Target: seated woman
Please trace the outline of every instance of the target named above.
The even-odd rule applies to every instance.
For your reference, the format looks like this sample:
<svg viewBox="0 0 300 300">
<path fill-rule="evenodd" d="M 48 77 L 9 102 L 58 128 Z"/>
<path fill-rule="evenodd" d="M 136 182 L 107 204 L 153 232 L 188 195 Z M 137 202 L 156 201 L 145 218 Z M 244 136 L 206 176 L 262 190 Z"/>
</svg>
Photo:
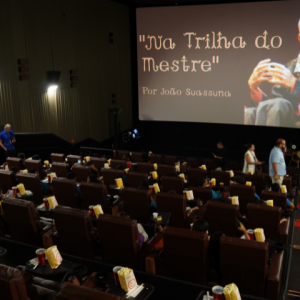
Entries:
<svg viewBox="0 0 300 300">
<path fill-rule="evenodd" d="M 199 179 L 198 180 L 198 185 L 199 187 L 206 188 L 206 187 L 208 183 L 208 181 L 206 177 L 204 177 Z M 212 189 L 211 188 L 212 194 L 213 199 L 221 199 L 222 197 L 222 193 L 221 195 L 220 191 L 215 191 Z"/>
</svg>

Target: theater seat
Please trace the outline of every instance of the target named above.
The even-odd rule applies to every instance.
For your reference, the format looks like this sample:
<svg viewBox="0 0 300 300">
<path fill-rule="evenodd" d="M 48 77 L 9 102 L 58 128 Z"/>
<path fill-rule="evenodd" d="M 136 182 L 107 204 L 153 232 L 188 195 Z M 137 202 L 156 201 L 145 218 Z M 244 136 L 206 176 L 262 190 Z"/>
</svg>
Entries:
<svg viewBox="0 0 300 300">
<path fill-rule="evenodd" d="M 267 243 L 260 242 L 227 237 L 222 237 L 220 241 L 220 258 L 221 280 L 221 285 L 224 286 L 233 282 L 238 286 L 240 293 L 262 298 L 277 300 L 279 296 L 283 263 L 283 258 L 284 252 L 274 254 L 271 263 L 270 267 L 268 267 L 269 253 L 269 248 Z"/>
<path fill-rule="evenodd" d="M 175 165 L 171 165 L 157 164 L 157 172 L 160 179 L 163 176 L 167 175 L 169 173 L 177 173 L 176 170 Z"/>
<path fill-rule="evenodd" d="M 178 160 L 176 156 L 170 156 L 166 155 L 165 158 L 164 163 L 170 165 L 176 165 L 174 164 L 178 162 Z"/>
<path fill-rule="evenodd" d="M 162 155 L 157 155 L 153 154 L 150 156 L 150 160 L 152 164 L 156 163 L 157 164 L 162 164 L 163 162 Z"/>
<path fill-rule="evenodd" d="M 205 203 L 210 200 L 213 200 L 212 191 L 210 188 L 206 188 L 191 186 L 189 186 L 189 190 L 192 190 L 194 195 L 194 198 L 197 199 L 198 199 Z"/>
<path fill-rule="evenodd" d="M 283 242 L 287 247 L 288 241 L 288 233 L 290 221 L 290 218 L 287 219 L 287 221 L 280 224 L 281 216 L 281 207 L 273 207 L 261 204 L 248 203 L 247 227 L 250 229 L 263 228 L 266 239 Z"/>
<path fill-rule="evenodd" d="M 292 190 L 292 178 L 290 177 L 284 177 L 282 184 L 282 185 L 286 185 L 286 186 L 288 193 L 290 193 L 294 194 L 295 192 L 295 190 Z"/>
<path fill-rule="evenodd" d="M 208 247 L 209 243 L 208 238 L 208 234 L 206 233 L 191 231 L 186 229 L 182 229 L 167 227 L 163 234 L 163 249 L 156 259 L 157 264 L 163 264 L 164 274 L 158 274 L 176 279 L 203 285 L 207 285 L 208 279 L 208 272 L 209 268 L 208 263 Z M 157 269 L 161 269 L 161 267 Z"/>
<path fill-rule="evenodd" d="M 78 155 L 68 155 L 67 158 L 67 160 L 71 162 L 72 165 L 77 164 L 79 159 L 81 161 L 82 161 L 82 157 Z"/>
<path fill-rule="evenodd" d="M 24 168 L 22 159 L 19 158 L 9 157 L 6 160 L 7 164 L 8 162 L 8 167 L 11 168 L 11 167 L 15 167 L 19 170 L 23 170 Z"/>
<path fill-rule="evenodd" d="M 141 153 L 132 153 L 131 159 L 132 157 L 132 162 L 143 162 L 144 158 L 143 160 L 143 154 Z"/>
<path fill-rule="evenodd" d="M 94 206 L 98 204 L 102 206 L 103 211 L 107 214 L 111 214 L 112 212 L 112 208 L 110 207 L 110 203 L 108 199 L 107 198 L 107 192 L 106 185 L 98 183 L 86 182 L 82 182 L 80 186 L 81 195 L 81 199 L 83 203 L 83 208 L 87 210 L 88 210 L 90 205 Z"/>
<path fill-rule="evenodd" d="M 262 191 L 265 189 L 265 176 L 262 174 L 255 175 L 251 175 L 247 174 L 246 176 L 245 174 L 245 179 L 246 183 L 247 181 L 251 182 L 254 187 L 255 185 L 255 190 L 257 194 L 258 195 L 260 196 Z"/>
<path fill-rule="evenodd" d="M 152 249 L 152 243 L 150 241 L 144 245 L 143 249 L 141 249 L 138 239 L 138 234 L 137 221 L 122 217 L 106 215 L 100 215 L 97 220 L 98 224 L 98 234 L 101 245 L 103 256 L 103 261 L 106 263 L 112 264 L 116 266 L 125 266 L 131 268 L 137 268 L 144 269 L 145 259 L 148 254 Z"/>
<path fill-rule="evenodd" d="M 137 166 L 140 172 L 149 174 L 150 172 L 154 171 L 153 164 L 151 163 L 137 162 Z"/>
<path fill-rule="evenodd" d="M 181 194 L 183 193 L 184 185 L 185 184 L 184 179 L 180 177 L 170 176 L 163 176 L 161 179 L 161 184 L 162 188 L 161 191 L 163 192 L 167 192 L 171 190 L 175 190 L 177 192 L 175 193 Z"/>
<path fill-rule="evenodd" d="M 76 175 L 76 181 L 79 183 L 88 181 L 87 180 L 87 179 L 91 172 L 91 169 L 87 166 L 78 165 L 74 165 L 72 169 L 72 170 Z"/>
<path fill-rule="evenodd" d="M 51 163 L 57 162 L 60 163 L 65 162 L 65 154 L 52 153 L 50 156 Z"/>
<path fill-rule="evenodd" d="M 25 166 L 27 170 L 34 169 L 39 175 L 41 180 L 43 180 L 45 178 L 46 174 L 44 170 L 43 169 L 41 159 L 39 160 L 25 160 Z"/>
<path fill-rule="evenodd" d="M 24 277 L 22 272 L 18 269 L 13 268 L 4 265 L 0 265 L 0 281 L 1 299 L 6 300 L 53 300 L 57 294 L 57 292 L 53 290 L 48 289 L 38 285 L 32 284 L 32 277 L 28 272 Z"/>
<path fill-rule="evenodd" d="M 127 162 L 123 160 L 113 160 L 113 158 L 110 162 L 110 167 L 113 169 L 117 169 L 118 166 L 121 166 L 125 168 L 126 170 L 127 166 Z"/>
<path fill-rule="evenodd" d="M 54 216 L 55 224 L 57 231 L 58 238 L 60 239 L 60 244 L 62 247 L 61 252 L 71 255 L 82 257 L 89 259 L 93 259 L 97 258 L 100 259 L 100 253 L 97 247 L 96 240 L 96 236 L 92 228 L 91 217 L 89 211 L 81 211 L 77 209 L 61 207 L 62 206 L 56 206 Z"/>
<path fill-rule="evenodd" d="M 187 177 L 190 186 L 198 186 L 198 181 L 199 179 L 207 176 L 207 172 L 208 171 L 197 168 L 194 168 L 188 167 L 186 171 L 187 171 Z"/>
<path fill-rule="evenodd" d="M 54 194 L 59 205 L 72 207 L 73 208 L 80 208 L 81 206 L 81 201 L 78 193 L 76 181 L 63 178 L 53 178 L 53 182 L 52 180 Z"/>
<path fill-rule="evenodd" d="M 37 174 L 32 174 L 28 173 L 24 174 L 20 173 L 16 175 L 18 182 L 24 184 L 24 186 L 26 190 L 30 190 L 33 194 L 32 198 L 33 202 L 37 205 L 39 205 L 44 202 L 43 201 L 44 193 L 42 187 L 41 189 L 41 184 L 39 175 Z"/>
<path fill-rule="evenodd" d="M 185 160 L 187 164 L 187 167 L 195 168 L 199 168 L 200 164 L 201 164 L 199 158 L 187 157 L 186 156 L 186 160 Z"/>
<path fill-rule="evenodd" d="M 103 292 L 98 290 L 92 289 L 88 287 L 75 285 L 70 283 L 65 283 L 62 287 L 61 291 L 60 292 L 55 299 L 56 300 L 123 300 L 127 299 L 125 298 L 108 293 Z"/>
<path fill-rule="evenodd" d="M 70 171 L 70 165 L 65 163 L 66 162 L 53 162 L 52 165 L 51 171 L 55 173 L 56 173 L 57 177 L 61 177 L 66 178 L 67 175 Z"/>
<path fill-rule="evenodd" d="M 273 200 L 273 206 L 276 207 L 280 207 L 284 210 L 287 208 L 286 203 L 287 195 L 279 192 L 265 191 L 263 191 L 261 195 L 261 199 L 265 201 L 268 200 Z"/>
<path fill-rule="evenodd" d="M 119 178 L 123 178 L 124 171 L 122 170 L 106 169 L 102 169 L 101 172 L 103 176 L 104 183 L 108 186 L 111 185 L 115 185 L 115 179 Z"/>
<path fill-rule="evenodd" d="M 14 173 L 11 171 L 0 170 L 0 186 L 4 194 L 10 189 L 14 186 L 16 186 L 16 179 Z"/>
<path fill-rule="evenodd" d="M 129 187 L 138 188 L 140 185 L 142 181 L 148 181 L 148 174 L 144 173 L 135 172 L 129 171 L 126 176 L 127 176 L 127 186 Z"/>
<path fill-rule="evenodd" d="M 126 187 L 123 191 L 122 189 L 121 200 L 123 201 L 124 205 L 124 210 L 130 215 L 131 219 L 135 220 L 139 223 L 147 224 L 151 223 L 151 214 L 150 203 L 151 205 L 150 193 L 148 190 L 138 189 Z"/>
<path fill-rule="evenodd" d="M 43 242 L 42 235 L 48 230 L 52 227 L 46 228 L 49 223 L 44 223 L 39 220 L 39 216 L 35 208 L 34 204 L 30 201 L 17 199 L 6 198 L 2 200 L 3 214 L 4 212 L 4 218 L 9 227 L 11 234 L 11 238 L 16 241 L 25 243 L 41 247 L 43 246 Z M 43 229 L 45 227 L 45 232 Z"/>
<path fill-rule="evenodd" d="M 207 201 L 207 208 L 205 218 L 209 225 L 209 230 L 210 234 L 212 234 L 219 231 L 223 232 L 226 236 L 237 237 L 238 231 L 236 223 L 236 219 L 238 218 L 239 209 L 239 205 L 232 205 L 227 203 L 223 203 L 216 201 Z"/>
<path fill-rule="evenodd" d="M 124 156 L 129 156 L 130 153 L 128 152 L 122 151 L 118 151 L 118 156 L 117 154 L 118 159 L 122 160 L 123 156 L 126 155 Z"/>
<path fill-rule="evenodd" d="M 99 173 L 100 171 L 104 166 L 105 163 L 107 163 L 107 159 L 104 158 L 92 157 L 90 159 L 94 164 L 96 168 L 98 171 Z"/>
<path fill-rule="evenodd" d="M 206 165 L 207 171 L 209 172 L 213 170 L 215 170 L 215 163 L 213 159 L 202 159 L 202 165 Z"/>
<path fill-rule="evenodd" d="M 216 183 L 219 184 L 221 182 L 223 182 L 225 186 L 230 186 L 230 173 L 225 171 L 211 171 L 210 174 L 211 174 L 211 178 L 215 178 L 216 179 Z"/>
<path fill-rule="evenodd" d="M 156 199 L 157 207 L 157 211 L 168 212 L 172 213 L 171 214 L 170 220 L 169 222 L 169 226 L 179 228 L 185 228 L 187 227 L 186 220 L 187 220 L 186 213 L 186 199 L 183 193 L 179 194 L 170 194 L 162 192 L 157 194 Z"/>
<path fill-rule="evenodd" d="M 230 196 L 238 196 L 239 198 L 239 205 L 240 213 L 243 215 L 247 214 L 247 207 L 248 203 L 254 203 L 255 191 L 255 186 L 249 186 L 238 184 L 232 184 L 230 187 Z"/>
</svg>

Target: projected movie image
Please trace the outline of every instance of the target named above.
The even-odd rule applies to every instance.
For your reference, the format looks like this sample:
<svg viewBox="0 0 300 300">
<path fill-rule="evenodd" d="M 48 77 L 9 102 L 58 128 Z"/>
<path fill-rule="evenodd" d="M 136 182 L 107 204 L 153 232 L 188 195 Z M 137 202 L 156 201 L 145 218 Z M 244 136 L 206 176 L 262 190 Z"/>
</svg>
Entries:
<svg viewBox="0 0 300 300">
<path fill-rule="evenodd" d="M 224 4 L 218 5 L 142 8 L 137 9 L 138 80 L 139 96 L 139 120 L 222 123 L 300 128 L 300 2 L 263 2 L 258 3 Z"/>
</svg>

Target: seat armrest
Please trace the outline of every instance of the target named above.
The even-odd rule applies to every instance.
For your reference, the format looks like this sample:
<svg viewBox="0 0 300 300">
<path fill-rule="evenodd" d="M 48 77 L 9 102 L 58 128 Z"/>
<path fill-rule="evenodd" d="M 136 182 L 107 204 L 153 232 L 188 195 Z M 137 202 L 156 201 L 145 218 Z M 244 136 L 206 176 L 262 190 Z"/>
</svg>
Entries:
<svg viewBox="0 0 300 300">
<path fill-rule="evenodd" d="M 56 227 L 54 225 L 53 227 L 43 234 L 43 244 L 45 249 L 46 247 L 46 249 L 54 245 L 53 240 L 53 236 L 56 231 Z"/>
<path fill-rule="evenodd" d="M 23 271 L 22 273 L 25 283 L 26 286 L 29 286 L 33 284 L 33 278 L 32 274 L 26 271 Z"/>
<path fill-rule="evenodd" d="M 155 265 L 156 275 L 166 276 L 166 268 L 164 259 L 164 255 L 163 250 L 164 252 L 163 248 L 156 257 L 155 260 Z"/>
<path fill-rule="evenodd" d="M 272 258 L 271 264 L 269 269 L 269 273 L 267 279 L 266 294 L 265 296 L 267 299 L 276 300 L 278 299 L 280 290 L 282 274 L 283 264 L 284 251 L 280 252 L 282 253 L 275 253 Z"/>
<path fill-rule="evenodd" d="M 154 248 L 153 242 L 154 236 L 152 239 L 145 243 L 144 244 L 143 248 L 140 251 L 138 257 L 139 262 L 139 266 L 140 270 L 145 270 L 145 260 L 148 255 L 152 252 L 153 252 Z"/>
<path fill-rule="evenodd" d="M 279 229 L 278 240 L 284 244 L 286 247 L 288 244 L 289 229 L 290 225 L 290 218 L 287 218 L 287 221 L 282 223 L 279 225 Z"/>
</svg>

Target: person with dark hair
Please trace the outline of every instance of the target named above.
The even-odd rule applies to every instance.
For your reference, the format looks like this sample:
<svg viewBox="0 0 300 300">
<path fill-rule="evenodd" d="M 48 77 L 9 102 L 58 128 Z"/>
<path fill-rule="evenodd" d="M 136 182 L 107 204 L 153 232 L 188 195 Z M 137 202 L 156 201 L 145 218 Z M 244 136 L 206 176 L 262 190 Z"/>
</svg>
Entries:
<svg viewBox="0 0 300 300">
<path fill-rule="evenodd" d="M 90 168 L 91 172 L 92 173 L 96 175 L 98 178 L 98 169 L 95 167 L 94 162 L 90 161 L 89 160 L 86 164 L 86 166 L 88 166 Z"/>
<path fill-rule="evenodd" d="M 204 178 L 200 178 L 199 177 L 198 182 L 199 187 L 205 188 L 206 187 L 208 183 L 207 178 L 203 177 Z M 220 191 L 217 191 L 217 192 L 212 189 L 211 188 L 212 194 L 213 199 L 221 199 L 222 197 L 222 193 L 221 195 Z"/>
<path fill-rule="evenodd" d="M 87 182 L 96 183 L 100 183 L 100 181 L 98 179 L 97 175 L 96 175 L 93 173 L 89 174 L 89 175 L 87 179 Z"/>
<path fill-rule="evenodd" d="M 201 232 L 205 232 L 208 233 L 209 228 L 209 224 L 204 220 L 200 219 L 198 220 L 196 220 L 193 224 L 192 230 L 195 231 Z"/>
<path fill-rule="evenodd" d="M 14 167 L 10 167 L 9 171 L 13 172 L 15 177 L 19 172 L 18 168 L 13 166 Z"/>
<path fill-rule="evenodd" d="M 126 164 L 127 168 L 131 168 L 130 156 L 128 155 L 124 155 L 122 158 L 122 160 L 126 161 Z"/>
<path fill-rule="evenodd" d="M 220 140 L 217 144 L 217 148 L 215 152 L 216 153 L 213 153 L 215 160 L 215 164 L 216 170 L 218 170 L 222 171 L 222 168 L 225 166 L 226 162 L 226 149 L 224 147 L 222 142 Z"/>
<path fill-rule="evenodd" d="M 278 183 L 281 187 L 283 180 L 283 179 L 286 174 L 286 166 L 285 162 L 284 153 L 286 150 L 286 141 L 282 139 L 278 139 L 276 143 L 276 144 L 271 151 L 269 159 L 269 174 L 272 180 L 272 183 Z"/>
<path fill-rule="evenodd" d="M 46 195 L 50 192 L 48 191 L 52 191 L 52 187 L 50 188 L 49 184 L 44 182 L 44 181 L 41 180 L 40 182 L 41 184 L 41 188 L 42 188 L 45 195 Z M 30 174 L 40 174 L 34 169 L 29 169 L 28 172 Z"/>
<path fill-rule="evenodd" d="M 275 183 L 272 184 L 271 189 L 274 192 L 281 192 L 281 190 L 279 184 L 275 182 Z M 287 207 L 290 207 L 288 208 L 294 209 L 295 207 L 293 203 L 287 198 L 287 204 L 286 202 Z"/>
<path fill-rule="evenodd" d="M 32 156 L 32 160 L 40 160 L 40 156 L 37 154 L 36 154 Z"/>
<path fill-rule="evenodd" d="M 151 194 L 151 207 L 154 213 L 157 209 L 156 198 L 156 196 L 153 192 L 153 194 Z M 149 183 L 147 181 L 143 180 L 139 186 L 138 189 L 147 190 L 149 190 Z"/>
<path fill-rule="evenodd" d="M 261 165 L 262 163 L 258 160 L 254 151 L 255 149 L 255 145 L 250 143 L 245 145 L 247 149 L 247 151 L 245 154 L 244 158 L 244 162 L 243 173 L 247 174 L 250 172 L 252 172 L 252 174 L 255 174 L 256 169 L 256 165 Z"/>
<path fill-rule="evenodd" d="M 21 170 L 22 170 L 26 169 L 25 164 L 25 154 L 23 153 L 18 153 L 17 158 L 21 159 L 22 163 L 22 166 Z"/>
<path fill-rule="evenodd" d="M 76 174 L 73 172 L 69 172 L 66 177 L 67 179 L 72 180 L 76 182 Z M 77 191 L 80 198 L 81 198 L 81 193 L 80 186 L 77 185 Z"/>
<path fill-rule="evenodd" d="M 148 235 L 141 224 L 139 223 L 137 224 L 138 232 L 138 236 L 140 247 L 142 248 L 145 242 L 149 240 Z M 120 211 L 118 215 L 120 217 L 122 217 L 130 219 L 130 216 L 124 211 Z"/>
<path fill-rule="evenodd" d="M 245 178 L 241 176 L 236 176 L 235 178 L 234 176 L 233 182 L 234 184 L 238 184 L 245 185 L 246 183 Z M 259 200 L 260 198 L 255 192 L 255 197 L 254 195 L 255 200 Z"/>
</svg>

